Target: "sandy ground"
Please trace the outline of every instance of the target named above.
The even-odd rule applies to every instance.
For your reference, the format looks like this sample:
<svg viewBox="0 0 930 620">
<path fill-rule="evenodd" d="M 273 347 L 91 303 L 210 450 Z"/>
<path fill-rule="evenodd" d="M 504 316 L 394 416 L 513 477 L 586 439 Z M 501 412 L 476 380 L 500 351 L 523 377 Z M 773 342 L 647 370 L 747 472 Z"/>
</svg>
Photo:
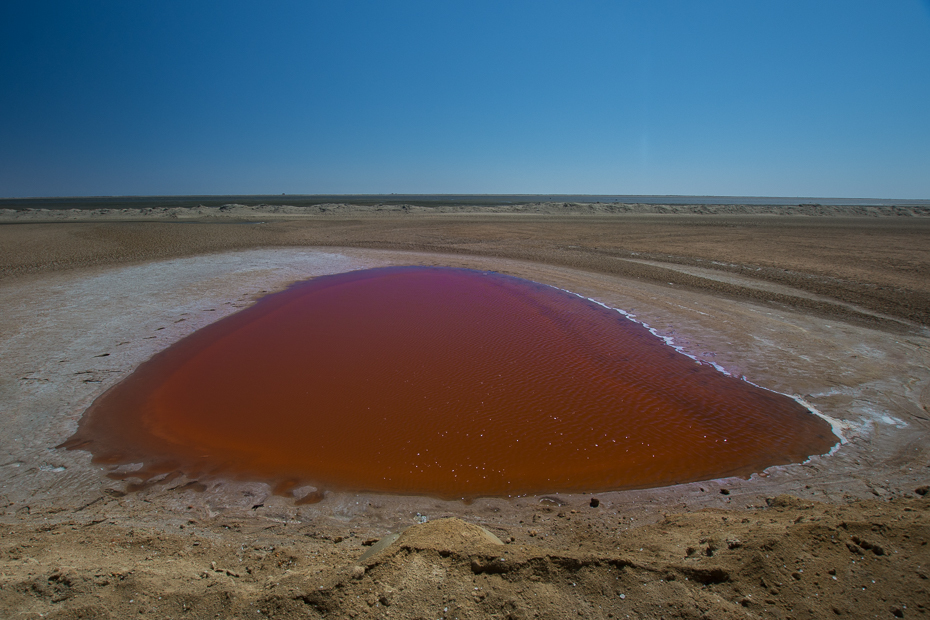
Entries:
<svg viewBox="0 0 930 620">
<path fill-rule="evenodd" d="M 857 218 L 730 214 L 593 214 L 566 216 L 522 213 L 379 214 L 344 208 L 339 213 L 293 214 L 271 221 L 254 211 L 207 219 L 163 214 L 92 217 L 74 213 L 67 222 L 34 223 L 34 214 L 0 214 L 0 488 L 0 617 L 117 618 L 140 615 L 159 618 L 338 617 L 468 618 L 658 617 L 921 617 L 930 609 L 930 501 L 925 495 L 930 478 L 930 218 L 901 215 Z M 836 424 L 844 439 L 834 453 L 741 479 L 726 479 L 641 491 L 586 495 L 480 499 L 468 505 L 425 498 L 332 493 L 312 506 L 275 496 L 262 483 L 175 480 L 133 491 L 132 481 L 115 481 L 85 453 L 56 450 L 91 402 L 155 352 L 271 291 L 315 275 L 393 264 L 433 264 L 491 269 L 559 286 L 631 313 L 689 353 L 764 386 L 802 399 Z"/>
</svg>

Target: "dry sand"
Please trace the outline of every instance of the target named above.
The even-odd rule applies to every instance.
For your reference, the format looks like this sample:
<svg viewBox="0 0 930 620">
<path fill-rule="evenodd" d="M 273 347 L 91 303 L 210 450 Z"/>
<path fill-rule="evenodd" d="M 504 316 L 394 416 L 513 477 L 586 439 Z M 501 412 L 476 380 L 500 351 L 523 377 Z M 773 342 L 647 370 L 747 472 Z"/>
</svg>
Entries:
<svg viewBox="0 0 930 620">
<path fill-rule="evenodd" d="M 664 617 L 922 617 L 930 607 L 930 500 L 923 495 L 930 480 L 930 218 L 895 215 L 856 218 L 734 214 L 607 214 L 597 207 L 568 216 L 533 213 L 376 213 L 343 205 L 333 212 L 292 212 L 266 218 L 271 208 L 207 213 L 71 214 L 56 223 L 36 223 L 36 213 L 0 213 L 0 504 L 0 616 L 14 618 L 165 618 L 344 617 L 460 618 Z M 741 479 L 726 479 L 641 491 L 586 495 L 480 499 L 470 504 L 413 497 L 331 493 L 319 504 L 298 506 L 256 482 L 176 480 L 139 489 L 112 478 L 85 453 L 55 450 L 73 431 L 85 407 L 151 355 L 199 328 L 293 281 L 327 273 L 391 264 L 433 264 L 491 269 L 559 286 L 632 313 L 686 351 L 765 387 L 800 398 L 836 423 L 845 440 L 834 453 Z M 408 529 L 398 540 L 363 559 L 375 542 Z"/>
</svg>

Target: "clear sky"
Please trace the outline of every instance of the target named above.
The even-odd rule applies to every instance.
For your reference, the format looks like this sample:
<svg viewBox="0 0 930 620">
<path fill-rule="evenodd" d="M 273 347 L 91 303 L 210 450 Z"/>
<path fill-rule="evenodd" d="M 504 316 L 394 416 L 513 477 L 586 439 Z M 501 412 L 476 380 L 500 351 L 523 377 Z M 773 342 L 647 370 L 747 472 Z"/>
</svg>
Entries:
<svg viewBox="0 0 930 620">
<path fill-rule="evenodd" d="M 0 5 L 0 196 L 311 193 L 595 193 L 930 198 L 930 1 L 605 1 L 309 2 L 92 1 L 48 2 L 33 0 Z"/>
</svg>

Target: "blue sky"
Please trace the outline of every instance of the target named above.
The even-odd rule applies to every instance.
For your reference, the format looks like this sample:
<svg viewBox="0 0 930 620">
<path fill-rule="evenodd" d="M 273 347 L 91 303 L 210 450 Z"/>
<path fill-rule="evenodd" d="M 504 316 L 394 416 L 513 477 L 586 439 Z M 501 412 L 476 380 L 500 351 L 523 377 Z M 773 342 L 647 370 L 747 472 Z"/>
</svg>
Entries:
<svg viewBox="0 0 930 620">
<path fill-rule="evenodd" d="M 399 2 L 154 2 L 5 2 L 0 9 L 0 196 L 311 193 L 549 193 L 670 194 L 930 198 L 930 1 L 554 2 L 539 1 Z"/>
</svg>

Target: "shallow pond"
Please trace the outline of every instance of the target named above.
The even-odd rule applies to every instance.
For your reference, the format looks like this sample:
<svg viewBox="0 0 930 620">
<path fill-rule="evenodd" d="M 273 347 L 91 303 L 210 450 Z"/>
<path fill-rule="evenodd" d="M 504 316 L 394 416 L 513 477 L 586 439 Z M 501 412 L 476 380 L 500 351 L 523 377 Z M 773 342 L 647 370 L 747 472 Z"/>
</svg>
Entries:
<svg viewBox="0 0 930 620">
<path fill-rule="evenodd" d="M 750 473 L 828 452 L 837 441 L 828 424 L 791 398 L 754 386 L 687 357 L 620 312 L 556 288 L 492 272 L 432 267 L 388 267 L 315 278 L 259 300 L 255 305 L 200 330 L 142 364 L 132 375 L 97 399 L 82 418 L 77 433 L 61 446 L 91 451 L 97 463 L 144 465 L 127 476 L 147 481 L 183 474 L 192 479 L 244 479 L 270 482 L 280 494 L 309 484 L 319 489 L 427 495 L 448 499 L 561 492 L 590 492 L 659 486 Z M 322 496 L 319 491 L 302 498 L 309 502 Z"/>
</svg>

